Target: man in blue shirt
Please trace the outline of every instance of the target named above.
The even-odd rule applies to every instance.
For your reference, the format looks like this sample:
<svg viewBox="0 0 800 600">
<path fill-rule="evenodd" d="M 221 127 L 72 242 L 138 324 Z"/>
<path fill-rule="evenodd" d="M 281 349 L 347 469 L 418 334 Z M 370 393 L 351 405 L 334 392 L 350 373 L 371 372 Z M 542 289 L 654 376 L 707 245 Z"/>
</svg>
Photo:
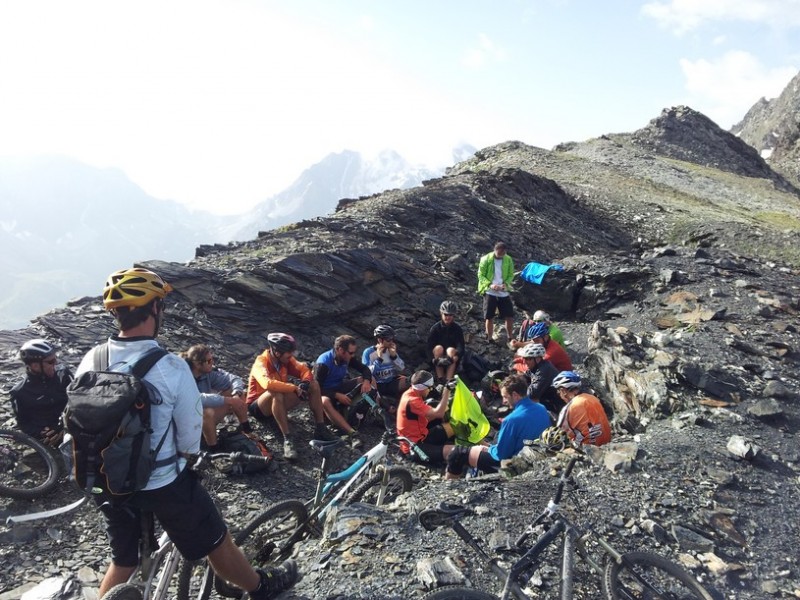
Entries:
<svg viewBox="0 0 800 600">
<path fill-rule="evenodd" d="M 447 458 L 446 479 L 456 479 L 461 477 L 465 463 L 486 473 L 497 471 L 501 461 L 513 457 L 523 448 L 525 439 L 538 439 L 542 431 L 550 426 L 550 418 L 546 409 L 540 404 L 531 400 L 527 395 L 528 382 L 524 376 L 517 374 L 504 379 L 500 387 L 503 400 L 513 411 L 503 420 L 494 445 L 478 445 L 470 447 L 456 446 Z"/>
</svg>

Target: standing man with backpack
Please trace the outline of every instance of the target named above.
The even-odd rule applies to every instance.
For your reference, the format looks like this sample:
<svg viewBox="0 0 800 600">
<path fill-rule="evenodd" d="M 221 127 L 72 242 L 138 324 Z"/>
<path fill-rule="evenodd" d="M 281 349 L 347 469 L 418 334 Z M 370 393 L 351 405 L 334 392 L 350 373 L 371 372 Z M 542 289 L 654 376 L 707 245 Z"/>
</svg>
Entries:
<svg viewBox="0 0 800 600">
<path fill-rule="evenodd" d="M 185 453 L 196 453 L 199 449 L 202 415 L 200 395 L 188 365 L 177 355 L 165 352 L 142 378 L 147 385 L 152 400 L 150 418 L 152 433 L 150 449 L 155 453 L 156 466 L 142 489 L 128 495 L 115 497 L 106 492 L 95 495 L 95 500 L 104 516 L 111 549 L 111 562 L 100 586 L 100 598 L 115 585 L 126 582 L 137 567 L 142 510 L 152 511 L 185 559 L 198 560 L 206 556 L 217 575 L 248 592 L 253 600 L 266 600 L 292 586 L 298 578 L 296 563 L 288 559 L 280 567 L 255 570 L 236 546 L 212 500 L 194 472 L 186 467 Z M 158 275 L 146 269 L 132 268 L 113 272 L 106 282 L 103 294 L 104 307 L 114 315 L 119 327 L 118 333 L 110 337 L 107 344 L 87 353 L 77 370 L 76 381 L 80 380 L 82 374 L 98 370 L 95 366 L 98 352 L 106 355 L 108 370 L 123 371 L 130 369 L 145 355 L 162 351 L 156 340 L 164 315 L 164 298 L 173 288 Z"/>
</svg>

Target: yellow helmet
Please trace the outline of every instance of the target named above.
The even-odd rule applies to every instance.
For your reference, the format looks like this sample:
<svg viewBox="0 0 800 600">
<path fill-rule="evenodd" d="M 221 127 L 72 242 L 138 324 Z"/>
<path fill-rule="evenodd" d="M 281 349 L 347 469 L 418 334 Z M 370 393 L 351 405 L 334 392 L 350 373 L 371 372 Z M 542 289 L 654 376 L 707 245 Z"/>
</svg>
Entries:
<svg viewBox="0 0 800 600">
<path fill-rule="evenodd" d="M 106 309 L 110 310 L 120 307 L 139 307 L 144 306 L 154 299 L 158 298 L 163 299 L 173 288 L 154 272 L 143 268 L 131 268 L 117 271 L 108 276 L 103 293 L 103 303 Z"/>
<path fill-rule="evenodd" d="M 564 449 L 569 443 L 569 438 L 566 432 L 560 427 L 552 426 L 547 428 L 541 433 L 539 438 L 540 444 L 550 450 L 555 451 Z"/>
</svg>

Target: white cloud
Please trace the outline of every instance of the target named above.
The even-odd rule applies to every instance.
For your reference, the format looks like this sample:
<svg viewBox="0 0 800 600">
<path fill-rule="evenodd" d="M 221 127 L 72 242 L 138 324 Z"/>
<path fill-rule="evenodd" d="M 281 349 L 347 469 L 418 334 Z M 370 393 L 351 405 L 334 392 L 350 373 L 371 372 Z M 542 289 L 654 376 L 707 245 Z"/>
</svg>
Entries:
<svg viewBox="0 0 800 600">
<path fill-rule="evenodd" d="M 700 59 L 695 61 L 680 59 L 680 65 L 686 80 L 685 86 L 690 98 L 686 103 L 705 114 L 723 128 L 728 128 L 740 120 L 751 107 L 762 97 L 773 98 L 781 93 L 793 76 L 797 74 L 797 68 L 793 66 L 767 68 L 752 55 L 743 51 L 732 51 L 715 60 Z"/>
<path fill-rule="evenodd" d="M 471 69 L 479 69 L 484 67 L 490 63 L 502 62 L 506 60 L 507 56 L 507 52 L 504 48 L 497 45 L 484 33 L 478 34 L 477 46 L 467 49 L 462 59 L 462 65 Z"/>
<path fill-rule="evenodd" d="M 682 34 L 697 28 L 706 21 L 740 21 L 765 24 L 777 28 L 790 28 L 800 26 L 800 0 L 671 0 L 664 2 L 650 2 L 642 6 L 642 14 L 654 19 L 662 25 L 678 34 Z"/>
</svg>

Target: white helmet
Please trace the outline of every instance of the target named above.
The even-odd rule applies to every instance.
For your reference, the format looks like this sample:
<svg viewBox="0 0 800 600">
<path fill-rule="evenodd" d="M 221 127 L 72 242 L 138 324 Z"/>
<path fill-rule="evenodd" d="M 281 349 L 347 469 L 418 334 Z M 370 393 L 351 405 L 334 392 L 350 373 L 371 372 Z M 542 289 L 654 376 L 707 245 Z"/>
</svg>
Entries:
<svg viewBox="0 0 800 600">
<path fill-rule="evenodd" d="M 529 358 L 544 357 L 546 352 L 545 347 L 541 344 L 527 344 L 517 350 L 517 355 L 524 358 Z"/>
<path fill-rule="evenodd" d="M 551 319 L 548 313 L 542 310 L 537 310 L 533 315 L 532 320 L 537 322 L 541 321 L 549 323 Z"/>
</svg>

